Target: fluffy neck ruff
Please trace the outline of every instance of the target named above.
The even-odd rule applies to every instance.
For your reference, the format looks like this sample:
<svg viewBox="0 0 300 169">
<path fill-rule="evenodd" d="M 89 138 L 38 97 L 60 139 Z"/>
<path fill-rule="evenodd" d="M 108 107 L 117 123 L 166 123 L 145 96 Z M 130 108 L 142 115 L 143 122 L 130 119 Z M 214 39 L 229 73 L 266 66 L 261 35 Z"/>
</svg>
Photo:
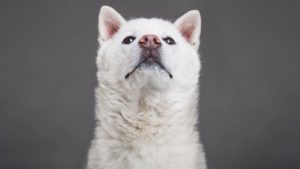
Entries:
<svg viewBox="0 0 300 169">
<path fill-rule="evenodd" d="M 167 142 L 174 139 L 174 137 L 180 138 L 181 142 L 184 139 L 189 139 L 193 135 L 197 134 L 196 130 L 197 118 L 198 88 L 197 84 L 187 86 L 183 86 L 175 88 L 171 88 L 161 91 L 155 89 L 148 86 L 133 90 L 124 85 L 124 83 L 116 81 L 115 82 L 100 78 L 98 87 L 96 90 L 96 114 L 98 122 L 98 127 L 95 134 L 99 137 L 107 137 L 129 142 L 141 142 L 158 143 Z"/>
</svg>

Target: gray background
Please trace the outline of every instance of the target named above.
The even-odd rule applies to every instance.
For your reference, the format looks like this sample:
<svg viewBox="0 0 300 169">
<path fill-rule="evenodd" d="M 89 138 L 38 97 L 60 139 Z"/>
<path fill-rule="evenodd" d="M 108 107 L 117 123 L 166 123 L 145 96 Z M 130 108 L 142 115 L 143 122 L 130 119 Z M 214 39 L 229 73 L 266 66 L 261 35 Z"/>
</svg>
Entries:
<svg viewBox="0 0 300 169">
<path fill-rule="evenodd" d="M 99 7 L 104 4 L 112 5 L 127 18 L 142 16 L 149 17 L 153 16 L 167 18 L 173 20 L 188 10 L 196 8 L 200 10 L 203 18 L 202 40 L 201 49 L 203 67 L 201 80 L 200 127 L 202 138 L 207 155 L 209 169 L 300 169 L 300 110 L 299 106 L 300 40 L 300 16 L 299 5 L 296 1 L 238 0 L 153 0 L 149 1 L 131 0 L 107 0 L 89 1 L 75 0 L 53 1 L 31 0 L 1 0 L 0 7 L 0 169 L 79 169 L 83 167 L 89 143 L 93 135 L 94 122 L 93 117 L 95 77 L 95 58 L 97 46 L 97 18 Z"/>
</svg>

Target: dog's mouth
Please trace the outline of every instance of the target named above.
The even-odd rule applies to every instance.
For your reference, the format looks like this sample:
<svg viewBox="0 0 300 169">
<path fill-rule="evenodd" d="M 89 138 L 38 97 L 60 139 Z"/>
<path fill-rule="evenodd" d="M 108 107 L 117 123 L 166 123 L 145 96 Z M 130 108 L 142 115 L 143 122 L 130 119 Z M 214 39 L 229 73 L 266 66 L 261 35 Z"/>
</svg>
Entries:
<svg viewBox="0 0 300 169">
<path fill-rule="evenodd" d="M 125 79 L 127 79 L 139 68 L 145 65 L 146 66 L 157 66 L 162 70 L 166 72 L 170 78 L 171 80 L 173 77 L 173 76 L 163 63 L 159 60 L 154 58 L 155 57 L 146 57 L 148 58 L 141 59 L 138 63 L 133 69 L 133 70 L 126 74 Z"/>
</svg>

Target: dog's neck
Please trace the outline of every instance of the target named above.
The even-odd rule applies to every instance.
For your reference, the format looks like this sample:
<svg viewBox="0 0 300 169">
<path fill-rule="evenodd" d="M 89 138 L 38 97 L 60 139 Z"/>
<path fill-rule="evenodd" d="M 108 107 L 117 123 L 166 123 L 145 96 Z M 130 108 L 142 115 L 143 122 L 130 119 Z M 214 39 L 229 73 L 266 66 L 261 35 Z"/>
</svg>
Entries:
<svg viewBox="0 0 300 169">
<path fill-rule="evenodd" d="M 155 139 L 154 135 L 160 135 L 159 132 L 165 132 L 168 127 L 187 125 L 184 127 L 196 125 L 197 119 L 197 108 L 198 96 L 197 88 L 192 88 L 165 90 L 161 91 L 147 86 L 139 89 L 130 89 L 124 90 L 124 86 L 117 86 L 123 84 L 112 84 L 102 81 L 97 89 L 97 116 L 102 126 L 103 125 L 109 125 L 116 130 L 110 133 L 116 137 L 126 137 L 130 140 L 138 138 L 147 138 Z M 112 124 L 111 121 L 115 121 Z"/>
</svg>

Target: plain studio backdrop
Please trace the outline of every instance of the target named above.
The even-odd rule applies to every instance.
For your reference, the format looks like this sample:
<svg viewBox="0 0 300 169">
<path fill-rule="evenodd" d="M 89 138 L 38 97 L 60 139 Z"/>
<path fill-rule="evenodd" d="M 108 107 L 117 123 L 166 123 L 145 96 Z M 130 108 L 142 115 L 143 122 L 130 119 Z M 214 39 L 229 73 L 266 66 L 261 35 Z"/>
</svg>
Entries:
<svg viewBox="0 0 300 169">
<path fill-rule="evenodd" d="M 94 118 L 94 88 L 96 84 L 96 74 L 95 59 L 97 46 L 97 19 L 100 6 L 105 4 L 113 6 L 128 19 L 142 16 L 166 18 L 172 20 L 191 9 L 200 9 L 203 21 L 200 52 L 203 66 L 201 74 L 200 124 L 201 138 L 206 152 L 209 169 L 300 169 L 300 89 L 300 67 L 300 14 L 298 1 L 246 0 L 153 0 L 149 1 L 131 0 L 103 0 L 94 1 L 72 0 L 57 1 L 27 0 L 1 0 L 0 5 L 0 144 L 0 169 L 81 169 L 84 165 L 89 144 L 93 136 Z"/>
</svg>

